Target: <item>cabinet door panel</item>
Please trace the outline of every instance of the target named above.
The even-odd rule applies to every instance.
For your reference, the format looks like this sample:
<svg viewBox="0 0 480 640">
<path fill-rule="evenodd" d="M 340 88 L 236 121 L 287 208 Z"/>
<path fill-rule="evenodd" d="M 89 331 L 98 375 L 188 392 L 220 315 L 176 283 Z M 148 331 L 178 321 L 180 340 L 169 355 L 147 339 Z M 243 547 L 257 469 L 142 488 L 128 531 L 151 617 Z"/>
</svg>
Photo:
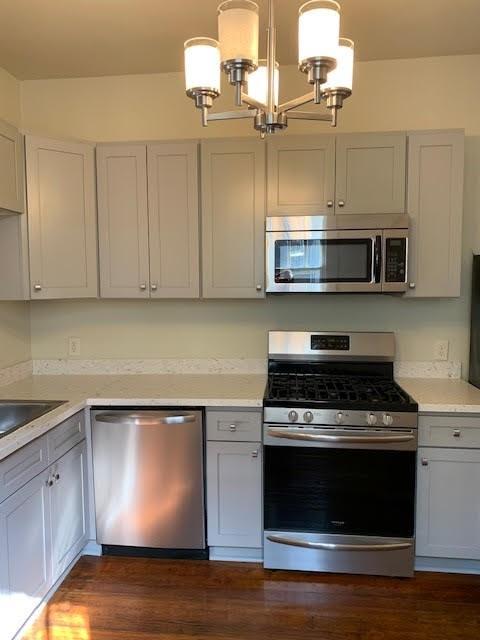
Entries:
<svg viewBox="0 0 480 640">
<path fill-rule="evenodd" d="M 335 213 L 340 214 L 386 214 L 405 213 L 406 137 L 405 133 L 389 134 L 349 134 L 336 136 L 336 196 Z"/>
<path fill-rule="evenodd" d="M 208 526 L 208 545 L 213 546 L 245 547 L 258 548 L 262 546 L 262 460 L 260 443 L 208 442 L 207 447 L 207 504 Z"/>
<path fill-rule="evenodd" d="M 223 140 L 202 142 L 202 190 L 203 280 L 203 295 L 207 298 L 264 298 L 265 175 L 265 147 L 263 142 L 256 140 Z"/>
<path fill-rule="evenodd" d="M 146 145 L 113 145 L 97 147 L 97 174 L 100 277 L 100 288 L 101 298 L 149 298 L 149 262 Z"/>
<path fill-rule="evenodd" d="M 5 122 L 0 120 L 0 208 L 20 213 L 24 213 L 24 148 L 23 137 L 16 128 Z"/>
<path fill-rule="evenodd" d="M 30 262 L 32 295 L 33 299 L 95 297 L 97 293 L 97 248 L 94 149 L 91 145 L 26 137 L 26 151 Z"/>
<path fill-rule="evenodd" d="M 199 296 L 199 247 L 198 192 L 198 143 L 177 143 L 148 145 L 148 196 L 150 239 L 150 256 L 151 296 L 161 298 L 195 298 Z"/>
<path fill-rule="evenodd" d="M 466 450 L 431 448 L 420 448 L 418 453 L 417 490 L 417 513 L 416 554 L 420 556 L 454 558 L 480 559 L 480 450 Z"/>
<path fill-rule="evenodd" d="M 408 188 L 408 211 L 411 222 L 411 236 L 409 254 L 409 279 L 413 287 L 406 294 L 411 297 L 458 297 L 460 293 L 463 203 L 464 133 L 456 131 L 443 133 L 413 133 L 409 135 Z"/>
<path fill-rule="evenodd" d="M 335 168 L 335 137 L 331 135 L 302 137 L 290 136 L 268 140 L 268 215 L 322 215 L 333 212 Z"/>
<path fill-rule="evenodd" d="M 50 506 L 50 494 L 47 486 L 48 470 L 36 477 L 0 505 L 0 609 L 1 631 L 6 633 L 6 638 L 11 637 L 26 620 L 49 590 L 52 583 L 51 567 Z"/>
<path fill-rule="evenodd" d="M 86 446 L 84 442 L 78 445 L 52 466 L 52 476 L 54 480 L 51 497 L 52 503 L 52 544 L 53 550 L 52 561 L 54 582 L 63 572 L 75 558 L 84 546 L 87 538 L 87 514 L 86 455 Z"/>
</svg>

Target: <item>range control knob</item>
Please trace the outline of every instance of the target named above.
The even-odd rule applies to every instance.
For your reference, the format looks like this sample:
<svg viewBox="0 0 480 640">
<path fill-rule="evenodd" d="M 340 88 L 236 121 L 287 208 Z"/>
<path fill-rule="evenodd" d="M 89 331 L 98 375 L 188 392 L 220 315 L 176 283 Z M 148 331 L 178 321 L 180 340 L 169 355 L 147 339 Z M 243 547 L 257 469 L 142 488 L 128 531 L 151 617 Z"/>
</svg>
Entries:
<svg viewBox="0 0 480 640">
<path fill-rule="evenodd" d="M 344 422 L 344 414 L 341 412 L 337 412 L 335 419 L 336 423 L 340 425 L 341 424 Z"/>
<path fill-rule="evenodd" d="M 313 413 L 310 411 L 306 411 L 303 416 L 304 421 L 308 423 L 310 423 L 313 421 L 314 417 Z"/>
<path fill-rule="evenodd" d="M 393 418 L 390 414 L 386 413 L 383 415 L 382 421 L 383 419 L 383 424 L 386 426 L 391 426 L 393 423 Z"/>
<path fill-rule="evenodd" d="M 296 422 L 298 419 L 298 415 L 297 411 L 293 410 L 291 410 L 288 414 L 288 418 L 290 422 Z"/>
<path fill-rule="evenodd" d="M 377 418 L 375 414 L 371 413 L 368 413 L 366 419 L 367 423 L 369 426 L 373 426 L 376 425 L 377 421 Z"/>
</svg>

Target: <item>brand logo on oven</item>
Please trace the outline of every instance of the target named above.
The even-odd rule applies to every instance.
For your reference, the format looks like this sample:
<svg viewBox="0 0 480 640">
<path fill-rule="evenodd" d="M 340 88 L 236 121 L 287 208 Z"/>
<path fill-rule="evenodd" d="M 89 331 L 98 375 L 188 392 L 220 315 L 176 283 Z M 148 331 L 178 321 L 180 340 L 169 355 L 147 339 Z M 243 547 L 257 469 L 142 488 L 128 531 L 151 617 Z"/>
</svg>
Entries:
<svg viewBox="0 0 480 640">
<path fill-rule="evenodd" d="M 332 519 L 331 524 L 337 527 L 343 527 L 345 525 L 345 521 L 333 520 Z"/>
</svg>

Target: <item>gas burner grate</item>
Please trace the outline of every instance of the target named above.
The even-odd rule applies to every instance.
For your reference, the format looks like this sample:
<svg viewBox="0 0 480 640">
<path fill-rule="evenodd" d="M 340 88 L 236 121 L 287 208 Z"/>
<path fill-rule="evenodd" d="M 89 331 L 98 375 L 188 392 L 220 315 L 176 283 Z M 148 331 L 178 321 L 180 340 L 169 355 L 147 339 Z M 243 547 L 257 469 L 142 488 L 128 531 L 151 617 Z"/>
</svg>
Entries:
<svg viewBox="0 0 480 640">
<path fill-rule="evenodd" d="M 330 402 L 334 401 L 343 402 L 367 402 L 373 405 L 383 403 L 409 404 L 410 400 L 408 394 L 401 389 L 392 379 L 369 376 L 326 375 L 302 373 L 270 373 L 268 381 L 268 399 L 287 402 L 291 401 Z"/>
</svg>

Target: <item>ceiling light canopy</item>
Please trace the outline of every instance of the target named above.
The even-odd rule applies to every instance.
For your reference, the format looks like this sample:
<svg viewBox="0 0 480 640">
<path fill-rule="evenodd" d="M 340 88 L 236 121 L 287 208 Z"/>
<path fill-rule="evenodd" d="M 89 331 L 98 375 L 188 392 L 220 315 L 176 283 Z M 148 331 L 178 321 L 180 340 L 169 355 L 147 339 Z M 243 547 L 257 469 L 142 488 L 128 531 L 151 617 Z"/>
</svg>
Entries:
<svg viewBox="0 0 480 640">
<path fill-rule="evenodd" d="M 343 101 L 352 94 L 354 47 L 352 40 L 339 38 L 340 24 L 340 5 L 334 0 L 311 0 L 300 7 L 298 25 L 298 58 L 300 71 L 306 74 L 314 90 L 300 97 L 279 105 L 279 68 L 276 59 L 276 31 L 274 19 L 274 0 L 269 0 L 269 19 L 267 31 L 267 59 L 258 61 L 259 35 L 259 6 L 252 0 L 227 0 L 218 6 L 218 27 L 219 41 L 208 38 L 194 38 L 185 42 L 185 71 L 187 95 L 194 99 L 196 107 L 202 110 L 202 124 L 207 127 L 208 121 L 243 118 L 253 118 L 254 127 L 263 135 L 286 128 L 289 119 L 300 119 L 328 121 L 336 127 L 337 112 L 343 105 Z M 215 98 L 220 95 L 220 69 L 225 72 L 231 85 L 235 86 L 235 103 L 238 108 L 246 104 L 247 109 L 220 113 L 209 113 Z M 310 103 L 321 104 L 323 100 L 327 109 L 323 113 L 298 111 L 298 107 Z"/>
</svg>

